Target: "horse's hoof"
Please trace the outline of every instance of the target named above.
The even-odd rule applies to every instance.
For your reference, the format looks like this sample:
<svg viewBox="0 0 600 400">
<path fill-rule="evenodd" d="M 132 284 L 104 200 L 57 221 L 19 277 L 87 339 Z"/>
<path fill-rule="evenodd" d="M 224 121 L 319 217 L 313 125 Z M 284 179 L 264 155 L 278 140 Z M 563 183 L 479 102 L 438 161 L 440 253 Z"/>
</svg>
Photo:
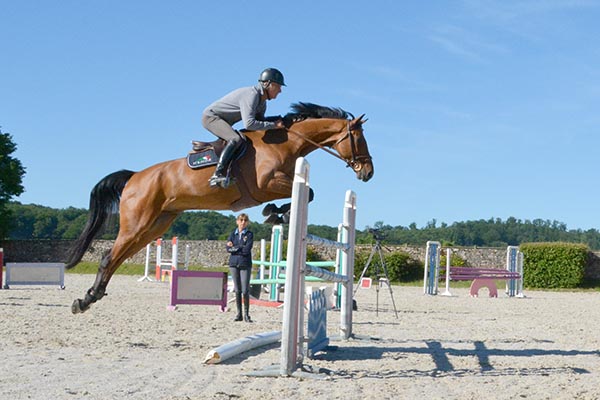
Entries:
<svg viewBox="0 0 600 400">
<path fill-rule="evenodd" d="M 275 213 L 277 209 L 277 206 L 274 204 L 273 203 L 269 203 L 264 207 L 262 211 L 262 215 L 266 217 L 266 216 L 270 216 L 270 215 Z"/>
<path fill-rule="evenodd" d="M 81 301 L 80 299 L 76 299 L 73 303 L 71 307 L 71 310 L 73 314 L 76 314 L 85 312 L 89 307 L 90 306 L 84 307 L 81 306 Z"/>
</svg>

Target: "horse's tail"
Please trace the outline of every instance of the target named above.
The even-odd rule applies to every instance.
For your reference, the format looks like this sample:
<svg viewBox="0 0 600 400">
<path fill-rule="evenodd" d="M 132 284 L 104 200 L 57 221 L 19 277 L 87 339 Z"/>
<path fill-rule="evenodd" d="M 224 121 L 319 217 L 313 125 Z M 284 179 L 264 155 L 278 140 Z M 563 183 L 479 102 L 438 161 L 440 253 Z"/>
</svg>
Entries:
<svg viewBox="0 0 600 400">
<path fill-rule="evenodd" d="M 92 241 L 107 221 L 111 215 L 115 213 L 118 208 L 122 192 L 126 184 L 135 172 L 127 170 L 121 170 L 108 175 L 99 181 L 92 190 L 90 195 L 89 216 L 87 222 L 81 234 L 72 247 L 70 256 L 66 266 L 67 269 L 71 268 L 80 262 L 84 254 L 89 247 Z"/>
</svg>

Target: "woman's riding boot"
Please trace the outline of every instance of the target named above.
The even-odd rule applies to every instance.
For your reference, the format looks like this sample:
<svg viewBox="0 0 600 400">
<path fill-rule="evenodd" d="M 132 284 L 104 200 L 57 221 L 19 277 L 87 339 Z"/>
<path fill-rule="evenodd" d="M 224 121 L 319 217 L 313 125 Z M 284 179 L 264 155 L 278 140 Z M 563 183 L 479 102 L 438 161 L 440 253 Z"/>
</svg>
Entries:
<svg viewBox="0 0 600 400">
<path fill-rule="evenodd" d="M 244 321 L 247 322 L 253 322 L 250 317 L 249 315 L 249 311 L 250 301 L 249 294 L 245 294 L 244 297 Z"/>
<path fill-rule="evenodd" d="M 229 166 L 238 147 L 238 143 L 234 141 L 229 141 L 225 146 L 221 154 L 217 165 L 214 173 L 211 177 L 209 181 L 210 186 L 213 187 L 220 186 L 224 188 L 228 187 L 229 183 L 229 179 L 227 176 L 227 170 Z"/>
<path fill-rule="evenodd" d="M 237 292 L 236 293 L 236 298 L 237 314 L 235 318 L 234 317 L 234 321 L 241 321 L 243 320 L 242 315 L 242 298 L 241 293 Z"/>
</svg>

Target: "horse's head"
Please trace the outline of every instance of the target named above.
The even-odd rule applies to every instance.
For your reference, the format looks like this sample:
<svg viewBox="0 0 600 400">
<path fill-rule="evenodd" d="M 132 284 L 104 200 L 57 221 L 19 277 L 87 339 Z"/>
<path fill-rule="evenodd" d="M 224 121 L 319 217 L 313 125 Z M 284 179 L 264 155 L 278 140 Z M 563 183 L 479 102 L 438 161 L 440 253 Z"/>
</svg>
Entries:
<svg viewBox="0 0 600 400">
<path fill-rule="evenodd" d="M 352 120 L 347 120 L 347 125 L 346 134 L 342 135 L 332 147 L 333 147 L 355 172 L 358 179 L 366 182 L 374 175 L 374 166 L 368 148 L 367 142 L 363 133 L 363 125 L 366 121 L 364 114 L 359 117 Z"/>
<path fill-rule="evenodd" d="M 299 102 L 292 105 L 294 112 L 285 116 L 284 121 L 288 119 L 289 124 L 300 123 L 287 130 L 315 146 L 308 151 L 313 151 L 317 147 L 323 148 L 328 152 L 344 161 L 355 171 L 357 178 L 363 181 L 367 181 L 373 176 L 374 168 L 366 140 L 363 134 L 364 114 L 355 119 L 351 114 L 339 108 L 325 107 L 310 103 Z M 328 149 L 333 148 L 335 152 Z"/>
</svg>

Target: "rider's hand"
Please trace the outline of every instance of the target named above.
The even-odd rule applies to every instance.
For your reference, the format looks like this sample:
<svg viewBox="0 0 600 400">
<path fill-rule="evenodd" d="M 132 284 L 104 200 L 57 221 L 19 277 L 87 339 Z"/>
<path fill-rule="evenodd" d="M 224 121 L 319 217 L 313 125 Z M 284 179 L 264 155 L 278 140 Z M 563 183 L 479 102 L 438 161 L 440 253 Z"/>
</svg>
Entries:
<svg viewBox="0 0 600 400">
<path fill-rule="evenodd" d="M 284 128 L 286 127 L 282 119 L 280 119 L 275 122 L 275 129 L 279 129 Z"/>
</svg>

